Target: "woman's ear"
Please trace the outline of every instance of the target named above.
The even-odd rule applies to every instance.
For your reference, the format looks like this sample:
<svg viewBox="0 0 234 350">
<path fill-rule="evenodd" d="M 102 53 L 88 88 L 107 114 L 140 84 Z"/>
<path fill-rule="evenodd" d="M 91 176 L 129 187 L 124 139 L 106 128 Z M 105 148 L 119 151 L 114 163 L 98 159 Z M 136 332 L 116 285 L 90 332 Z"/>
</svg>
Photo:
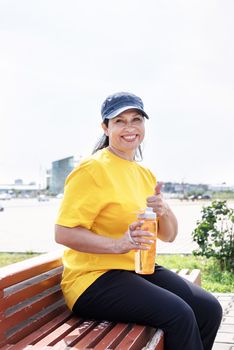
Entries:
<svg viewBox="0 0 234 350">
<path fill-rule="evenodd" d="M 101 125 L 106 136 L 109 136 L 108 128 L 104 122 L 101 124 Z"/>
</svg>

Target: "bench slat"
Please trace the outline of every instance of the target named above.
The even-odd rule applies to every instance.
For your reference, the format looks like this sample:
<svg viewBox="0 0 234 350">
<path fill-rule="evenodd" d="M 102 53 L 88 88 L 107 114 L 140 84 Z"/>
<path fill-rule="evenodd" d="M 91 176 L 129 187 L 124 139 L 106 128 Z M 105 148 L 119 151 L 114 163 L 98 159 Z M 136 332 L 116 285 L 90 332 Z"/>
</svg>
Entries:
<svg viewBox="0 0 234 350">
<path fill-rule="evenodd" d="M 191 272 L 187 269 L 183 269 L 178 272 L 178 275 L 190 281 L 191 282 L 200 286 L 201 284 L 201 273 L 199 269 L 193 269 Z"/>
<path fill-rule="evenodd" d="M 48 315 L 51 318 L 48 320 L 43 318 L 42 322 L 43 322 L 41 326 L 39 322 L 35 322 L 36 330 L 35 330 L 28 335 L 26 337 L 21 331 L 20 336 L 21 334 L 22 338 L 21 340 L 13 339 L 16 344 L 17 342 L 17 345 L 13 345 L 11 349 L 16 350 L 16 346 L 18 350 L 26 349 L 25 348 L 28 344 L 32 345 L 38 342 L 56 329 L 64 323 L 71 318 L 71 312 L 67 309 L 65 305 L 55 310 Z"/>
<path fill-rule="evenodd" d="M 158 329 L 151 339 L 149 341 L 145 347 L 141 350 L 163 350 L 164 348 L 164 334 L 162 330 L 160 329 Z"/>
<path fill-rule="evenodd" d="M 113 329 L 113 325 L 111 322 L 103 321 L 95 324 L 95 327 L 90 329 L 90 331 L 81 339 L 77 341 L 72 341 L 71 345 L 70 346 L 72 345 L 74 349 L 84 349 L 88 348 L 93 349 L 93 348 L 101 338 L 103 338 L 112 327 Z M 74 332 L 74 334 L 76 333 L 78 332 Z"/>
<path fill-rule="evenodd" d="M 62 264 L 61 251 L 45 254 L 16 263 L 0 268 L 0 288 L 1 290 L 5 288 L 16 284 L 20 282 L 33 277 L 57 267 L 61 266 Z"/>
<path fill-rule="evenodd" d="M 101 322 L 93 321 L 93 324 L 87 324 L 83 323 L 66 336 L 59 342 L 53 347 L 53 350 L 57 350 L 64 349 L 67 347 L 72 347 L 77 349 L 78 343 L 80 349 L 85 349 L 87 345 L 88 347 L 93 349 L 93 343 L 96 342 L 102 337 L 109 331 L 111 327 L 113 327 L 111 322 Z"/>
<path fill-rule="evenodd" d="M 62 300 L 63 296 L 61 290 L 58 290 L 58 291 L 50 293 L 50 294 L 42 297 L 36 301 L 31 303 L 30 305 L 27 305 L 13 313 L 8 316 L 6 316 L 1 313 L 0 316 L 0 325 L 1 329 L 3 332 L 10 328 L 11 328 L 26 320 L 30 317 L 41 311 L 43 309 L 59 301 L 60 300 Z"/>
<path fill-rule="evenodd" d="M 41 293 L 45 290 L 60 284 L 61 278 L 61 271 L 57 271 L 55 275 L 49 276 L 45 276 L 43 280 L 41 280 L 38 282 L 31 285 L 27 283 L 25 283 L 26 287 L 22 286 L 22 289 L 10 292 L 9 294 L 3 297 L 0 301 L 0 311 L 3 311 L 23 301 Z"/>
<path fill-rule="evenodd" d="M 78 344 L 77 342 L 70 348 L 73 349 L 80 349 L 84 350 L 85 348 L 81 345 L 80 345 L 84 336 L 98 324 L 98 321 L 91 320 L 93 321 L 84 321 L 84 323 L 80 325 L 79 330 L 78 328 L 78 333 L 80 333 L 82 339 L 81 340 L 81 341 L 78 340 Z M 81 337 L 77 338 L 79 339 Z"/>
<path fill-rule="evenodd" d="M 52 346 L 54 345 L 62 339 L 68 334 L 75 328 L 78 328 L 82 321 L 82 319 L 73 317 L 69 318 L 66 322 L 62 324 L 36 343 L 34 343 L 34 348 L 36 349 L 40 349 L 45 346 Z"/>
<path fill-rule="evenodd" d="M 184 276 L 188 275 L 189 271 L 189 269 L 183 269 L 179 271 L 178 274 L 180 276 Z"/>
<path fill-rule="evenodd" d="M 115 325 L 105 336 L 93 349 L 97 350 L 114 349 L 115 349 L 115 347 L 125 336 L 128 332 L 130 328 L 130 325 L 122 323 L 119 323 Z"/>
<path fill-rule="evenodd" d="M 190 281 L 195 284 L 199 286 L 201 286 L 201 273 L 199 269 L 193 269 L 190 274 L 189 277 L 190 275 Z"/>
<path fill-rule="evenodd" d="M 133 350 L 142 349 L 147 341 L 149 340 L 152 335 L 152 328 L 144 326 L 145 327 L 143 327 L 139 325 L 133 325 L 133 327 L 120 343 L 115 349 L 116 350 Z"/>
</svg>

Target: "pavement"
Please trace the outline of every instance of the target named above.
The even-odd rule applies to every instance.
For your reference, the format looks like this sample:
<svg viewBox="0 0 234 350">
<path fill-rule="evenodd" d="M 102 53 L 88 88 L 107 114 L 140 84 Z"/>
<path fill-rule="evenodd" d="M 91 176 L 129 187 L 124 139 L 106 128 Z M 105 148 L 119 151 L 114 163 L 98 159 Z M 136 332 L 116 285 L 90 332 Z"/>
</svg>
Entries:
<svg viewBox="0 0 234 350">
<path fill-rule="evenodd" d="M 55 198 L 45 202 L 38 202 L 37 199 L 13 199 L 9 201 L 4 201 L 5 210 L 0 213 L 0 251 L 5 252 L 25 252 L 29 251 L 38 252 L 48 252 L 59 249 L 59 245 L 54 242 L 54 225 L 60 204 L 61 200 Z M 160 254 L 191 254 L 192 250 L 196 248 L 196 244 L 192 239 L 191 233 L 196 226 L 196 222 L 201 216 L 201 207 L 208 202 L 184 202 L 177 200 L 168 200 L 169 204 L 172 208 L 178 220 L 179 226 L 179 232 L 176 240 L 172 243 L 167 243 L 157 240 L 157 252 Z"/>
<path fill-rule="evenodd" d="M 36 199 L 12 199 L 8 201 L 1 201 L 5 208 L 4 212 L 0 212 L 0 252 L 26 252 L 30 251 L 37 252 L 49 252 L 61 248 L 54 240 L 54 225 L 58 212 L 61 200 L 54 198 L 48 201 L 40 202 Z M 157 254 L 191 254 L 193 250 L 197 248 L 196 242 L 193 242 L 191 233 L 197 225 L 197 221 L 201 218 L 201 211 L 203 206 L 211 204 L 209 201 L 182 201 L 174 199 L 166 199 L 173 210 L 177 218 L 179 228 L 177 237 L 173 243 L 167 243 L 157 240 Z M 229 201 L 228 205 L 234 208 L 234 201 Z"/>
<path fill-rule="evenodd" d="M 215 343 L 212 350 L 234 350 L 234 293 L 214 293 L 214 294 L 217 298 L 221 304 L 223 309 L 223 318 L 218 332 L 215 341 Z"/>
</svg>

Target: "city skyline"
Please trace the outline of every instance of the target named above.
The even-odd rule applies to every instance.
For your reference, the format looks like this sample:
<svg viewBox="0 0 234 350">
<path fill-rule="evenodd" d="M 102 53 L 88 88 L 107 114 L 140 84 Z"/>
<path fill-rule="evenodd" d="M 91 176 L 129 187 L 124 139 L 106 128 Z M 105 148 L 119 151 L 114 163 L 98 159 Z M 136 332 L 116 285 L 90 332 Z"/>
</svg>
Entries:
<svg viewBox="0 0 234 350">
<path fill-rule="evenodd" d="M 233 138 L 234 122 L 234 44 L 232 36 L 234 25 L 232 17 L 234 6 L 232 1 L 170 0 L 166 2 L 149 0 L 147 4 L 132 0 L 113 2 L 101 0 L 97 3 L 72 0 L 65 5 L 63 1 L 43 1 L 38 2 L 9 0 L 0 2 L 0 118 L 1 122 L 0 149 L 0 183 L 9 183 L 20 177 L 26 182 L 39 181 L 41 176 L 54 160 L 71 156 L 84 157 L 90 154 L 98 138 L 102 134 L 100 108 L 107 95 L 117 91 L 130 91 L 140 96 L 150 117 L 146 122 L 146 137 L 144 142 L 143 163 L 154 172 L 158 180 L 189 183 L 234 184 Z"/>
<path fill-rule="evenodd" d="M 51 163 L 50 167 L 44 169 L 44 173 L 41 169 L 38 182 L 34 180 L 30 181 L 26 181 L 22 178 L 17 178 L 12 181 L 13 182 L 4 183 L 0 183 L 0 185 L 6 186 L 11 185 L 38 185 L 45 189 L 47 185 L 47 180 L 48 176 L 50 176 L 53 169 L 53 164 L 69 160 L 71 158 L 73 158 L 73 168 L 74 168 L 79 165 L 79 162 L 82 161 L 82 157 L 78 158 L 74 156 L 70 155 L 70 156 L 59 159 L 53 160 Z M 225 182 L 213 184 L 208 182 L 207 183 L 201 182 L 194 183 L 190 182 L 187 182 L 182 179 L 181 181 L 172 181 L 174 180 L 166 181 L 162 181 L 164 185 L 165 184 L 170 184 L 168 183 L 183 185 L 183 184 L 194 185 L 207 185 L 211 187 L 212 189 L 212 186 L 217 187 L 223 188 L 223 191 L 226 187 L 227 189 L 234 188 L 234 183 L 229 183 Z M 163 180 L 162 178 L 160 181 Z M 72 169 L 69 170 L 72 171 Z"/>
</svg>

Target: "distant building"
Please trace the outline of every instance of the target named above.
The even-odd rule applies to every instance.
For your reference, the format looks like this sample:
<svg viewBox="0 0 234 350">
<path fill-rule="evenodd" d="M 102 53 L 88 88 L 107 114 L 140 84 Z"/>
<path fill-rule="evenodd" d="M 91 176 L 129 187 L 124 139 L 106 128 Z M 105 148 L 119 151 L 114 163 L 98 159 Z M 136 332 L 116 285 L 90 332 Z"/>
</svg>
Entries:
<svg viewBox="0 0 234 350">
<path fill-rule="evenodd" d="M 233 193 L 234 189 L 234 185 L 223 183 L 224 184 L 209 185 L 209 190 L 216 192 L 221 192 L 224 191 L 222 192 L 232 191 Z"/>
<path fill-rule="evenodd" d="M 0 184 L 0 193 L 5 193 L 17 196 L 17 197 L 26 196 L 35 197 L 39 191 L 39 186 L 34 183 L 32 184 Z"/>
<path fill-rule="evenodd" d="M 52 162 L 51 177 L 49 181 L 49 188 L 51 193 L 56 194 L 62 193 L 64 188 L 64 184 L 65 180 L 69 173 L 73 170 L 75 163 L 74 156 L 69 157 L 58 160 Z"/>
<path fill-rule="evenodd" d="M 14 182 L 15 185 L 23 185 L 23 180 L 21 179 L 16 179 Z"/>
<path fill-rule="evenodd" d="M 190 192 L 200 192 L 202 193 L 207 191 L 208 189 L 208 185 L 204 184 L 199 184 L 181 183 L 165 182 L 164 184 L 163 191 L 167 193 L 181 193 L 185 195 L 186 194 Z"/>
</svg>

